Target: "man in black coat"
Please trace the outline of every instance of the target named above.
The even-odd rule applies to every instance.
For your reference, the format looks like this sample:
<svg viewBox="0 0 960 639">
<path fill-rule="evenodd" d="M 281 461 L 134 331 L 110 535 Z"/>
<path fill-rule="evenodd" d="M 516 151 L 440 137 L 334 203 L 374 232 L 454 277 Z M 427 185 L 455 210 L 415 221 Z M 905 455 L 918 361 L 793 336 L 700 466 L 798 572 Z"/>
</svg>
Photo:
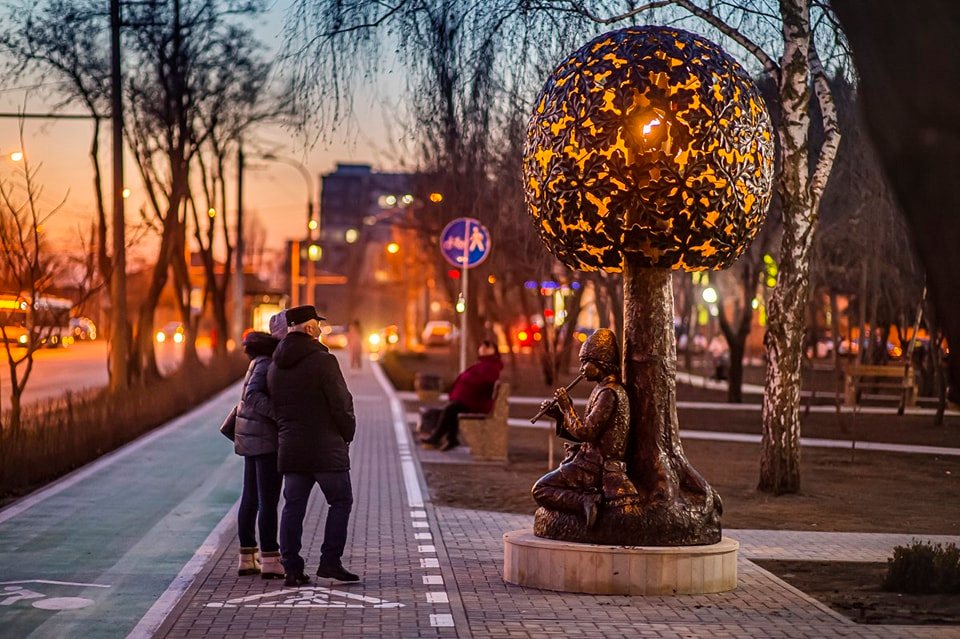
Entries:
<svg viewBox="0 0 960 639">
<path fill-rule="evenodd" d="M 298 306 L 285 311 L 289 332 L 276 348 L 268 373 L 268 387 L 278 426 L 278 467 L 284 478 L 284 505 L 280 526 L 280 545 L 282 561 L 286 574 L 285 586 L 301 586 L 311 581 L 304 574 L 304 559 L 300 556 L 303 522 L 313 485 L 318 483 L 329 506 L 317 576 L 344 581 L 358 581 L 359 577 L 343 568 L 341 560 L 346 542 L 348 523 L 353 501 L 349 470 L 349 443 L 353 440 L 356 426 L 352 397 L 347 387 L 337 360 L 319 341 L 321 318 L 313 306 Z"/>
</svg>

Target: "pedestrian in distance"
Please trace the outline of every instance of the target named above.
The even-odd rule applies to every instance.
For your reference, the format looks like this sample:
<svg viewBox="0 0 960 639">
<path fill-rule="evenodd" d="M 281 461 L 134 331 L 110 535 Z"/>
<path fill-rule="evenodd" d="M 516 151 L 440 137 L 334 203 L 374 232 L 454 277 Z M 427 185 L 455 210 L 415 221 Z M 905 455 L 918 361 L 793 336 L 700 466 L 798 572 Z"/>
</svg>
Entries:
<svg viewBox="0 0 960 639">
<path fill-rule="evenodd" d="M 283 476 L 285 501 L 280 522 L 280 549 L 283 566 L 286 572 L 285 586 L 301 586 L 311 582 L 304 572 L 305 562 L 301 555 L 303 523 L 313 484 L 318 484 L 329 506 L 317 576 L 348 582 L 358 581 L 359 577 L 345 569 L 342 563 L 353 500 L 350 476 L 349 444 L 354 438 L 356 426 L 352 397 L 348 389 L 336 357 L 319 341 L 321 317 L 313 306 L 299 306 L 286 310 L 288 333 L 279 343 L 268 371 L 268 386 L 277 419 L 279 438 L 278 467 Z"/>
<path fill-rule="evenodd" d="M 482 340 L 478 348 L 478 361 L 458 375 L 449 393 L 449 401 L 444 407 L 438 421 L 438 425 L 432 434 L 424 437 L 421 441 L 427 447 L 440 447 L 444 452 L 459 446 L 458 418 L 461 413 L 489 413 L 493 407 L 493 397 L 494 387 L 499 378 L 503 365 L 494 341 Z"/>
<path fill-rule="evenodd" d="M 238 533 L 240 548 L 238 573 L 242 576 L 260 573 L 263 579 L 278 579 L 284 577 L 278 542 L 278 506 L 281 490 L 282 478 L 277 468 L 278 444 L 277 426 L 272 403 L 267 390 L 267 375 L 274 351 L 287 330 L 281 313 L 271 318 L 271 334 L 250 331 L 243 339 L 243 350 L 251 360 L 245 377 L 240 401 L 238 405 L 234 437 L 235 453 L 244 457 L 243 487 L 238 512 Z M 259 548 L 255 531 L 259 532 Z"/>
<path fill-rule="evenodd" d="M 359 320 L 355 319 L 349 325 L 347 333 L 347 340 L 350 357 L 350 368 L 360 370 L 362 367 L 363 332 Z"/>
</svg>

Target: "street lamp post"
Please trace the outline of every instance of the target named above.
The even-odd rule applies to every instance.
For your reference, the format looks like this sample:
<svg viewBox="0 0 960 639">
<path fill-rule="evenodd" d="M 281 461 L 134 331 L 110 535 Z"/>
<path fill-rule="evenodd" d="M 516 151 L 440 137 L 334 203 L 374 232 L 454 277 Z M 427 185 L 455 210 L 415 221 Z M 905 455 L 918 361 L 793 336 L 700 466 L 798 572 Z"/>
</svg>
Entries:
<svg viewBox="0 0 960 639">
<path fill-rule="evenodd" d="M 308 257 L 306 267 L 306 291 L 305 302 L 309 305 L 315 305 L 314 276 L 314 264 L 320 257 L 319 251 L 312 248 L 315 230 L 318 239 L 322 236 L 319 211 L 316 220 L 314 220 L 314 204 L 312 176 L 304 164 L 294 159 L 269 153 L 261 155 L 262 159 L 284 163 L 297 169 L 304 179 L 307 189 L 307 225 Z M 291 289 L 292 301 L 299 301 L 299 268 L 296 278 L 291 277 Z M 294 250 L 299 251 L 301 244 L 298 240 L 293 245 Z M 298 254 L 296 258 L 297 263 L 301 262 Z"/>
</svg>

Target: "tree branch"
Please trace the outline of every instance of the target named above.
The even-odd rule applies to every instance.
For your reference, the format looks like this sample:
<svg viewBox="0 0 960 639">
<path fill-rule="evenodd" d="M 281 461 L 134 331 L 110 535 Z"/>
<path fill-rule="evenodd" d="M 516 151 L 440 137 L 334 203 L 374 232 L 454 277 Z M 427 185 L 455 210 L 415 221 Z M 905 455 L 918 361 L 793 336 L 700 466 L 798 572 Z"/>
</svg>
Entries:
<svg viewBox="0 0 960 639">
<path fill-rule="evenodd" d="M 816 200 L 820 199 L 830 174 L 839 145 L 841 134 L 839 129 L 837 112 L 828 80 L 818 55 L 814 39 L 811 37 L 808 55 L 810 71 L 813 79 L 814 89 L 821 111 L 825 136 L 811 179 L 810 187 L 811 193 Z"/>
</svg>

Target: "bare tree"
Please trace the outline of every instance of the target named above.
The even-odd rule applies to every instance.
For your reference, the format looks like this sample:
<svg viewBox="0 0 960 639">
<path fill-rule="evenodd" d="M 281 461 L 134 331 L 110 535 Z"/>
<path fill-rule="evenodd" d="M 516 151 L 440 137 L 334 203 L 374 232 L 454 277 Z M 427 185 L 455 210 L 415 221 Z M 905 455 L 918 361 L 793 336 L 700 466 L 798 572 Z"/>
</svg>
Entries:
<svg viewBox="0 0 960 639">
<path fill-rule="evenodd" d="M 63 202 L 45 212 L 39 202 L 43 189 L 37 178 L 39 167 L 34 167 L 24 146 L 21 123 L 22 164 L 16 171 L 16 181 L 0 179 L 0 280 L 15 293 L 15 299 L 8 299 L 0 310 L 0 332 L 10 376 L 10 405 L 6 422 L 14 432 L 21 427 L 22 397 L 32 373 L 35 352 L 45 345 L 61 339 L 60 328 L 69 320 L 69 306 L 60 306 L 50 296 L 58 274 L 70 267 L 48 240 L 44 227 L 62 206 Z M 80 266 L 88 270 L 80 280 L 89 282 L 94 263 L 90 261 Z"/>
<path fill-rule="evenodd" d="M 89 155 L 93 173 L 96 219 L 96 263 L 100 281 L 108 285 L 112 275 L 113 263 L 108 244 L 109 231 L 103 193 L 103 176 L 99 157 L 101 124 L 109 116 L 110 88 L 108 28 L 105 11 L 95 1 L 51 0 L 45 3 L 21 2 L 8 9 L 4 22 L 6 26 L 0 30 L 0 52 L 3 56 L 3 76 L 10 82 L 22 82 L 26 77 L 47 85 L 50 92 L 58 99 L 55 108 L 80 104 L 92 119 L 92 132 Z M 110 349 L 122 348 L 127 342 L 113 337 L 127 327 L 110 327 Z M 119 358 L 126 359 L 128 353 L 120 353 Z"/>
<path fill-rule="evenodd" d="M 718 299 L 717 308 L 719 325 L 729 348 L 728 403 L 742 403 L 743 368 L 747 339 L 749 335 L 758 303 L 757 295 L 765 269 L 765 259 L 771 259 L 768 252 L 775 240 L 779 224 L 768 222 L 760 232 L 751 245 L 730 269 L 716 274 Z"/>
<path fill-rule="evenodd" d="M 228 230 L 224 174 L 226 156 L 241 129 L 256 120 L 250 110 L 263 88 L 267 71 L 255 54 L 258 45 L 249 30 L 231 22 L 231 18 L 255 15 L 259 4 L 234 0 L 176 0 L 137 5 L 131 20 L 146 26 L 137 30 L 131 41 L 131 53 L 140 63 L 127 82 L 130 141 L 148 197 L 150 219 L 160 233 L 160 243 L 145 302 L 141 306 L 134 341 L 135 369 L 148 376 L 157 374 L 153 343 L 153 316 L 162 291 L 172 272 L 177 306 L 187 333 L 186 361 L 196 362 L 195 324 L 192 320 L 189 298 L 192 285 L 186 260 L 187 232 L 192 220 L 203 258 L 207 284 L 219 325 L 225 325 L 224 301 L 229 279 L 229 269 L 218 284 L 213 263 L 215 228 L 212 222 L 219 220 L 228 257 L 232 252 Z M 199 167 L 199 178 L 207 209 L 198 216 L 191 175 L 193 166 Z M 200 220 L 212 208 L 216 213 L 202 232 Z M 203 161 L 204 149 L 210 148 L 210 160 Z"/>
</svg>

